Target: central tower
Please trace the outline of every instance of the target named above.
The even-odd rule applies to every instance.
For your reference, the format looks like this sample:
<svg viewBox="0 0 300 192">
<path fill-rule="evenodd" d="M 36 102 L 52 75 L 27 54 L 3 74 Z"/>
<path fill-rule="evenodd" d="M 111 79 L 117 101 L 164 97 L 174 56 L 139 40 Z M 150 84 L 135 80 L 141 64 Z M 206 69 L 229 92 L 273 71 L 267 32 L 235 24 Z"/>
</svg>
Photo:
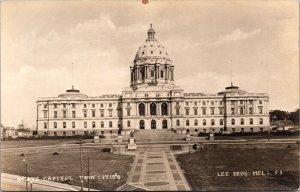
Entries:
<svg viewBox="0 0 300 192">
<path fill-rule="evenodd" d="M 151 24 L 149 29 L 147 33 L 148 36 L 145 42 L 138 50 L 136 54 L 135 58 L 133 62 L 133 66 L 130 67 L 131 75 L 131 80 L 130 87 L 133 89 L 138 89 L 142 87 L 151 86 L 155 86 L 174 87 L 174 67 L 173 63 L 169 57 L 168 53 L 163 45 L 160 44 L 155 37 L 155 30 L 153 29 Z"/>
</svg>

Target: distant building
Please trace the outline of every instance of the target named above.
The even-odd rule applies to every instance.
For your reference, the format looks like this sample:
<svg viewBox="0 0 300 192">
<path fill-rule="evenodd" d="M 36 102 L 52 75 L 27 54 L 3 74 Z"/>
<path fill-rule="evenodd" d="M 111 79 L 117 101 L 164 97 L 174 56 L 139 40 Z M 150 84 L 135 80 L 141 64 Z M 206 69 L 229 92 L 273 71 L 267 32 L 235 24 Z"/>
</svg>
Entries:
<svg viewBox="0 0 300 192">
<path fill-rule="evenodd" d="M 13 138 L 17 137 L 16 133 L 16 129 L 13 127 L 4 127 L 2 124 L 1 127 L 1 139 L 10 138 L 10 137 Z"/>
<path fill-rule="evenodd" d="M 121 95 L 104 95 L 96 97 L 90 97 L 73 88 L 55 97 L 46 97 L 37 99 L 37 127 L 39 135 L 79 135 L 93 132 L 97 135 L 115 136 L 120 128 L 127 134 L 134 130 L 145 129 L 172 129 L 180 133 L 192 132 L 196 134 L 200 132 L 206 133 L 211 132 L 253 132 L 266 131 L 270 129 L 268 107 L 269 98 L 267 94 L 263 93 L 249 93 L 232 84 L 217 94 L 191 93 L 184 93 L 184 90 L 175 85 L 174 71 L 175 67 L 164 46 L 159 43 L 155 37 L 155 30 L 151 27 L 148 31 L 148 36 L 146 40 L 138 50 L 134 59 L 133 64 L 130 68 L 131 79 L 129 88 L 125 88 Z"/>
</svg>

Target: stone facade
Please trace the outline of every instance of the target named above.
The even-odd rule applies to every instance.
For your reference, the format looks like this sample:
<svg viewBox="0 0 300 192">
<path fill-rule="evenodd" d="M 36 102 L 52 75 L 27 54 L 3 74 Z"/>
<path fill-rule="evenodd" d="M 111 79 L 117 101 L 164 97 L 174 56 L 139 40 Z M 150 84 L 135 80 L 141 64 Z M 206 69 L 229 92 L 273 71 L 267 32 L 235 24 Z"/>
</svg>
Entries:
<svg viewBox="0 0 300 192">
<path fill-rule="evenodd" d="M 184 90 L 175 85 L 174 76 L 174 66 L 164 46 L 159 43 L 155 37 L 155 30 L 151 27 L 148 31 L 148 37 L 143 45 L 140 47 L 130 68 L 131 77 L 130 82 L 130 87 L 125 88 L 121 95 L 104 95 L 97 97 L 90 97 L 73 88 L 55 97 L 39 98 L 37 101 L 37 127 L 39 135 L 78 135 L 93 132 L 97 135 L 116 136 L 120 130 L 127 134 L 134 130 L 143 129 L 172 129 L 180 133 L 190 132 L 194 134 L 201 132 L 224 132 L 228 133 L 235 132 L 248 132 L 269 131 L 269 121 L 268 106 L 269 98 L 267 94 L 263 93 L 249 93 L 240 89 L 232 84 L 223 91 L 216 94 L 190 93 L 184 93 Z"/>
</svg>

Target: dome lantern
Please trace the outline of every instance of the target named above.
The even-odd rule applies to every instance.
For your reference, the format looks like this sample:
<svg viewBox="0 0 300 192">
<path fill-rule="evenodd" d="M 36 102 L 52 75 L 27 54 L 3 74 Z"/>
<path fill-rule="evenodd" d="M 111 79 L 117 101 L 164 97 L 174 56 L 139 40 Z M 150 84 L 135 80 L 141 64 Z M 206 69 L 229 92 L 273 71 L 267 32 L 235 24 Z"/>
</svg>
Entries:
<svg viewBox="0 0 300 192">
<path fill-rule="evenodd" d="M 150 29 L 148 31 L 148 39 L 146 40 L 151 41 L 155 40 L 155 31 L 152 27 L 152 24 L 150 24 Z"/>
</svg>

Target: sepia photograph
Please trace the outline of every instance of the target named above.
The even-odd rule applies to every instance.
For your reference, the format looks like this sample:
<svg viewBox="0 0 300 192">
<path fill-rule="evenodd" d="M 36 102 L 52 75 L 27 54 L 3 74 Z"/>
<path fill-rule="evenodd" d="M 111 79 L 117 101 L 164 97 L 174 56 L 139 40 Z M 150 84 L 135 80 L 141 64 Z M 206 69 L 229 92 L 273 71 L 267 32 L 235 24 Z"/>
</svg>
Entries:
<svg viewBox="0 0 300 192">
<path fill-rule="evenodd" d="M 299 191 L 300 172 L 299 77 L 299 2 L 294 0 L 113 0 L 4 0 L 0 2 L 1 62 L 1 154 L 0 159 L 1 174 L 0 191 L 6 191 Z"/>
</svg>

